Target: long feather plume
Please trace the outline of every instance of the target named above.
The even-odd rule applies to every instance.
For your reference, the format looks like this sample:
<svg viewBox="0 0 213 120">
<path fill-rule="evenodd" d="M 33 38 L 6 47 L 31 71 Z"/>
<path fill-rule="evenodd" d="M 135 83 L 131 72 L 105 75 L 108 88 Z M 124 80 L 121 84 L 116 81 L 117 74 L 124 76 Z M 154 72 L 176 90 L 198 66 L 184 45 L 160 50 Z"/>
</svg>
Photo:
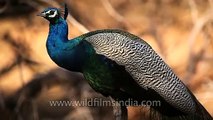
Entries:
<svg viewBox="0 0 213 120">
<path fill-rule="evenodd" d="M 66 21 L 68 14 L 68 8 L 66 2 L 64 5 L 64 8 L 59 8 L 61 15 L 62 17 L 63 15 L 63 17 Z"/>
</svg>

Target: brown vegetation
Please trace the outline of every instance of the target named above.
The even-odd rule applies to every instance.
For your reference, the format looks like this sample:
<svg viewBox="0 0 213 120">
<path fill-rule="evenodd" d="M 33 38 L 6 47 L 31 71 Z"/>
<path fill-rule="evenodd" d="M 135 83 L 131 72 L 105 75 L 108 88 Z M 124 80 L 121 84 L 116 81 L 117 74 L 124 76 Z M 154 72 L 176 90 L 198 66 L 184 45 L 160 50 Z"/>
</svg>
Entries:
<svg viewBox="0 0 213 120">
<path fill-rule="evenodd" d="M 67 2 L 70 14 L 68 19 L 69 23 L 69 37 L 71 38 L 79 35 L 85 32 L 98 29 L 111 28 L 123 29 L 132 33 L 142 38 L 150 44 L 161 56 L 190 89 L 209 112 L 213 116 L 213 37 L 211 33 L 213 32 L 213 0 L 187 0 L 183 1 L 171 0 L 158 0 L 154 1 L 148 0 L 72 0 Z M 2 0 L 0 4 L 0 69 L 0 119 L 5 120 L 10 119 L 52 119 L 57 120 L 62 118 L 67 119 L 106 119 L 112 118 L 112 111 L 110 107 L 72 107 L 52 108 L 46 104 L 50 100 L 80 100 L 89 97 L 104 97 L 94 92 L 83 79 L 81 75 L 74 73 L 70 73 L 57 67 L 50 59 L 46 51 L 45 44 L 48 32 L 48 22 L 36 16 L 36 14 L 48 6 L 55 6 L 59 7 L 63 2 L 59 0 L 55 1 L 34 0 Z M 140 119 L 141 108 L 131 108 L 129 110 L 129 117 L 131 120 Z"/>
</svg>

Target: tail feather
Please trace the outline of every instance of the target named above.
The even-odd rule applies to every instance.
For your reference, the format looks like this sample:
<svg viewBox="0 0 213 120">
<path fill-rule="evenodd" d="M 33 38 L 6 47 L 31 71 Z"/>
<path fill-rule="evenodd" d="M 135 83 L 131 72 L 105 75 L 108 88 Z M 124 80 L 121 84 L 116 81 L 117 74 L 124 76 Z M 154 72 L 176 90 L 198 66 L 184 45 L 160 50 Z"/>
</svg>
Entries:
<svg viewBox="0 0 213 120">
<path fill-rule="evenodd" d="M 189 113 L 191 114 L 180 112 L 182 111 L 179 111 L 170 106 L 166 103 L 164 102 L 162 106 L 159 108 L 152 108 L 151 106 L 150 111 L 150 120 L 213 120 L 212 116 L 207 112 L 207 111 L 196 98 L 193 94 L 189 91 L 191 94 L 196 106 L 196 112 L 194 113 Z"/>
</svg>

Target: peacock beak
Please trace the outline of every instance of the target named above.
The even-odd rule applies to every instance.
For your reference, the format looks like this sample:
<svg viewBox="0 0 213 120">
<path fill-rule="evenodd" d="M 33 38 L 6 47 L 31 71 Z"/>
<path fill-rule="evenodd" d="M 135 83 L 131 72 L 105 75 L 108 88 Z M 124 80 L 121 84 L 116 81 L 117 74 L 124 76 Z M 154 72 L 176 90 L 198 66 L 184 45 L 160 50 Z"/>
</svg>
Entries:
<svg viewBox="0 0 213 120">
<path fill-rule="evenodd" d="M 42 12 L 38 14 L 37 15 L 37 16 L 44 17 L 46 17 L 46 14 Z"/>
</svg>

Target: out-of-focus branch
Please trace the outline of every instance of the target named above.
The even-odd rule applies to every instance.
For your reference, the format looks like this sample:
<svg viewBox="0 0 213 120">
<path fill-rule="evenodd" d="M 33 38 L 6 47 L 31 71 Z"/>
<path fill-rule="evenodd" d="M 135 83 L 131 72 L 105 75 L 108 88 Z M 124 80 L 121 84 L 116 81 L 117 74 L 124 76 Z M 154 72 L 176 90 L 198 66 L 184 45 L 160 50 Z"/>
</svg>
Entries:
<svg viewBox="0 0 213 120">
<path fill-rule="evenodd" d="M 36 10 L 37 9 L 40 7 L 40 4 L 44 3 L 40 0 L 0 0 L 0 14 L 8 11 L 10 12 L 13 11 L 14 13 L 14 9 L 19 5 L 24 5 L 23 4 L 26 6 L 24 7 L 29 6 L 32 8 Z M 21 6 L 19 6 L 21 7 L 17 9 L 25 9 Z"/>
<path fill-rule="evenodd" d="M 118 21 L 120 22 L 124 22 L 125 21 L 124 17 L 115 10 L 109 1 L 110 0 L 101 0 L 102 3 L 105 8 L 110 15 Z"/>
<path fill-rule="evenodd" d="M 4 67 L 0 70 L 0 77 L 12 70 L 16 65 L 20 63 L 20 61 L 16 60 L 15 61 L 11 63 L 11 64 Z"/>
<path fill-rule="evenodd" d="M 191 74 L 192 75 L 196 72 L 196 68 L 198 63 L 203 57 L 205 52 L 205 48 L 201 48 L 203 49 L 197 54 L 196 55 L 192 53 L 190 54 L 190 58 L 189 63 L 187 67 L 187 74 L 185 78 L 185 79 L 189 80 L 191 78 Z"/>
<path fill-rule="evenodd" d="M 208 23 L 208 22 L 213 20 L 213 16 L 212 15 L 213 9 L 212 7 L 208 9 L 202 17 L 198 18 L 198 10 L 194 1 L 195 0 L 190 0 L 189 3 L 191 10 L 192 20 L 194 24 L 194 26 L 191 32 L 188 40 L 189 44 L 189 60 L 187 68 L 187 73 L 185 77 L 185 79 L 190 79 L 190 76 L 194 73 L 196 72 L 196 67 L 199 61 L 203 58 L 205 51 L 205 49 L 208 44 L 208 40 L 204 31 L 202 31 L 204 26 Z M 196 55 L 194 54 L 192 50 L 196 40 L 196 38 L 199 33 L 202 33 L 204 37 L 205 41 L 204 42 L 203 47 L 200 52 Z"/>
<path fill-rule="evenodd" d="M 122 106 L 119 102 L 115 100 L 111 97 L 109 97 L 112 103 L 113 103 L 117 104 L 113 106 L 113 112 L 115 119 L 116 120 L 127 120 L 128 119 L 128 115 L 126 106 Z"/>
<path fill-rule="evenodd" d="M 42 106 L 37 106 L 38 101 L 34 101 L 38 99 L 35 98 L 39 98 L 42 93 L 46 92 L 52 88 L 56 87 L 56 86 L 65 88 L 67 94 L 65 98 L 64 97 L 60 98 L 60 100 L 64 100 L 68 98 L 69 98 L 70 101 L 83 100 L 87 99 L 88 97 L 85 93 L 84 95 L 85 89 L 81 89 L 84 88 L 88 88 L 87 92 L 89 91 L 92 95 L 89 97 L 94 96 L 91 98 L 98 98 L 96 97 L 104 98 L 98 94 L 94 91 L 92 89 L 83 79 L 83 75 L 67 71 L 60 69 L 54 69 L 45 74 L 40 74 L 36 76 L 28 83 L 23 87 L 11 96 L 9 97 L 5 100 L 7 109 L 9 106 L 10 110 L 10 111 L 15 112 L 18 116 L 20 118 L 25 119 L 29 116 L 31 118 L 38 119 L 38 112 L 39 114 L 37 107 L 41 107 Z M 74 110 L 76 115 L 77 112 L 78 113 L 83 116 L 83 118 L 97 119 L 96 117 L 98 116 L 94 115 L 94 111 L 88 107 L 84 107 L 70 106 L 70 108 L 69 108 L 72 112 L 70 112 L 70 117 L 73 117 L 73 112 Z M 45 99 L 44 100 L 48 102 L 46 105 L 48 106 L 49 100 L 51 100 L 51 98 Z M 29 107 L 30 105 L 30 109 L 26 109 L 25 106 Z M 101 113 L 97 110 L 97 115 Z M 67 119 L 71 119 L 68 116 Z M 99 109 L 101 108 L 99 108 L 100 107 L 94 109 Z M 84 111 L 80 112 L 82 109 Z M 28 114 L 26 116 L 26 113 L 30 113 Z"/>
<path fill-rule="evenodd" d="M 16 58 L 12 63 L 0 69 L 0 76 L 1 76 L 9 72 L 16 66 L 21 64 L 22 63 L 23 63 L 27 65 L 38 65 L 38 63 L 32 60 L 31 60 L 29 51 L 30 51 L 28 47 L 22 43 L 16 42 L 13 38 L 12 39 L 10 35 L 6 34 L 4 37 L 3 41 L 4 39 L 4 43 L 5 42 L 10 45 L 13 50 L 14 48 L 14 52 L 16 53 L 15 59 Z"/>
<path fill-rule="evenodd" d="M 130 23 L 116 10 L 109 1 L 110 0 L 101 0 L 102 3 L 104 7 L 110 16 L 111 16 L 116 20 L 124 25 L 124 27 L 134 28 L 135 25 L 134 25 Z"/>
<path fill-rule="evenodd" d="M 36 9 L 37 8 L 39 7 L 39 0 L 24 0 L 20 2 L 23 2 Z"/>
<path fill-rule="evenodd" d="M 17 58 L 18 60 L 22 60 L 24 63 L 34 65 L 38 65 L 38 64 L 37 62 L 32 60 L 30 57 L 30 48 L 26 47 L 28 46 L 24 44 L 26 43 L 16 42 L 17 41 L 13 39 L 9 34 L 5 34 L 4 39 L 3 38 L 4 42 L 5 42 L 9 44 L 16 53 L 17 55 L 16 59 Z"/>
<path fill-rule="evenodd" d="M 191 15 L 193 23 L 195 23 L 197 18 L 198 18 L 198 13 L 197 6 L 194 0 L 189 0 L 189 4 L 191 11 Z"/>
<path fill-rule="evenodd" d="M 1 1 L 0 4 L 3 2 L 5 2 L 2 8 L 0 8 L 0 14 L 4 12 L 5 10 L 9 8 L 10 2 L 9 0 L 3 0 L 5 1 Z"/>
<path fill-rule="evenodd" d="M 17 56 L 16 58 L 11 64 L 7 65 L 0 69 L 0 77 L 11 71 L 13 68 L 23 62 L 27 64 L 28 65 L 38 65 L 38 63 L 29 59 L 21 58 L 21 56 Z"/>
<path fill-rule="evenodd" d="M 5 107 L 5 103 L 2 91 L 0 91 L 0 109 L 4 109 Z"/>
<path fill-rule="evenodd" d="M 207 10 L 205 14 L 200 18 L 197 19 L 193 28 L 191 32 L 188 40 L 189 42 L 189 48 L 191 49 L 193 46 L 195 42 L 196 38 L 198 34 L 199 33 L 200 33 L 204 25 L 208 22 L 212 20 L 213 20 L 212 11 L 212 9 L 208 9 L 210 10 Z"/>
<path fill-rule="evenodd" d="M 33 99 L 31 102 L 32 106 L 33 118 L 33 120 L 39 120 L 38 110 L 37 106 L 38 107 L 36 102 L 37 101 Z"/>
<path fill-rule="evenodd" d="M 151 23 L 150 31 L 149 31 L 153 36 L 154 37 L 157 44 L 158 45 L 160 54 L 163 59 L 166 60 L 166 56 L 165 49 L 163 42 L 162 37 L 158 32 L 156 28 L 157 25 L 156 25 L 154 21 L 152 25 Z"/>
<path fill-rule="evenodd" d="M 76 27 L 83 33 L 86 33 L 90 31 L 85 27 L 85 26 L 80 23 L 69 13 L 68 14 L 68 21 L 74 25 Z"/>
</svg>

